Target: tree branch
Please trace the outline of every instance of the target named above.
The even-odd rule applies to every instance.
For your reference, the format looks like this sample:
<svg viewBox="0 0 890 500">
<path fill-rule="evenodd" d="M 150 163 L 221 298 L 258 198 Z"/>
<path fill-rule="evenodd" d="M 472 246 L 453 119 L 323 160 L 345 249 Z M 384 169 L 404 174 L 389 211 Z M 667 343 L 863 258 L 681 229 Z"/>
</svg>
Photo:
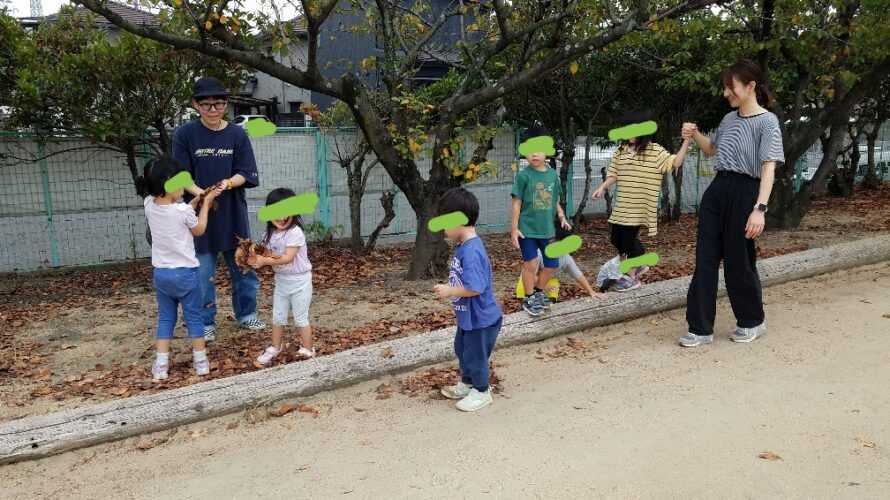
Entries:
<svg viewBox="0 0 890 500">
<path fill-rule="evenodd" d="M 230 35 L 223 26 L 215 26 L 212 31 L 212 35 L 227 45 L 225 46 L 203 43 L 199 40 L 171 34 L 131 23 L 112 11 L 100 0 L 73 0 L 71 1 L 101 15 L 113 24 L 133 34 L 172 46 L 179 49 L 189 49 L 230 62 L 240 62 L 272 76 L 292 83 L 302 88 L 343 100 L 342 80 L 326 78 L 320 75 L 288 67 L 269 57 L 252 52 L 238 40 Z"/>
</svg>

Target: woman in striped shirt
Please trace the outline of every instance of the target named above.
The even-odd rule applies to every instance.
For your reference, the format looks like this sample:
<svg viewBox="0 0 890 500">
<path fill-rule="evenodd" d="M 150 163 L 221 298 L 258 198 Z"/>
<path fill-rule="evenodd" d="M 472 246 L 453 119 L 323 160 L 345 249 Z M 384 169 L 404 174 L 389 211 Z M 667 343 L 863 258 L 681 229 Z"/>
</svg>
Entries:
<svg viewBox="0 0 890 500">
<path fill-rule="evenodd" d="M 763 108 L 773 105 L 773 97 L 765 84 L 762 69 L 752 59 L 734 63 L 720 75 L 724 96 L 735 110 L 725 115 L 712 140 L 695 130 L 692 137 L 707 156 L 716 156 L 714 167 L 717 173 L 701 199 L 697 235 L 696 266 L 687 297 L 687 312 L 688 332 L 680 341 L 681 346 L 692 347 L 712 342 L 716 308 L 719 263 L 723 259 L 726 288 L 738 326 L 730 335 L 731 340 L 737 342 L 751 342 L 764 333 L 765 325 L 761 285 L 756 266 L 756 251 L 754 239 L 762 233 L 765 223 L 764 218 L 773 183 L 776 164 L 784 162 L 781 132 L 777 116 Z"/>
<path fill-rule="evenodd" d="M 629 259 L 645 254 L 645 248 L 638 238 L 641 227 L 647 227 L 649 236 L 657 235 L 657 208 L 663 174 L 682 166 L 690 143 L 692 124 L 684 124 L 682 145 L 677 155 L 671 155 L 659 144 L 652 142 L 652 136 L 631 138 L 620 145 L 614 154 L 604 182 L 592 195 L 593 200 L 599 199 L 605 190 L 617 182 L 618 186 L 611 215 L 608 220 L 611 231 L 611 241 L 619 254 Z M 614 288 L 620 292 L 632 290 L 640 287 L 640 276 L 649 269 L 646 265 L 633 268 Z M 622 125 L 636 124 L 652 120 L 652 112 L 648 110 L 633 110 L 622 116 Z"/>
</svg>

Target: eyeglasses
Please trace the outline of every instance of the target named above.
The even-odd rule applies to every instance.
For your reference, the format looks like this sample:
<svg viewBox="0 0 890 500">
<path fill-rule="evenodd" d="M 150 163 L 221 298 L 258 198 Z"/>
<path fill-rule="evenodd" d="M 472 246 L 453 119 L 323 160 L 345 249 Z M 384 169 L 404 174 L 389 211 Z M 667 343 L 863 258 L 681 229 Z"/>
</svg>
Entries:
<svg viewBox="0 0 890 500">
<path fill-rule="evenodd" d="M 206 103 L 199 103 L 198 106 L 202 111 L 210 111 L 212 108 L 218 111 L 222 111 L 226 109 L 227 105 L 227 101 L 216 101 L 218 102 Z"/>
</svg>

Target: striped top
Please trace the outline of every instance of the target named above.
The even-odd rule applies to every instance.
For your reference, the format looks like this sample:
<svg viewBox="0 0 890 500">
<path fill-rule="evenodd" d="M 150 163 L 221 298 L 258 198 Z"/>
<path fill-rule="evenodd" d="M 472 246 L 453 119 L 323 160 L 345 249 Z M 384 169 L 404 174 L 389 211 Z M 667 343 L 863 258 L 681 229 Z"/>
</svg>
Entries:
<svg viewBox="0 0 890 500">
<path fill-rule="evenodd" d="M 724 116 L 712 140 L 713 145 L 717 148 L 716 160 L 714 164 L 714 169 L 740 173 L 759 179 L 761 175 L 761 164 L 767 161 L 784 162 L 784 156 L 781 132 L 776 115 L 769 111 L 746 117 L 740 116 L 736 110 Z"/>
<path fill-rule="evenodd" d="M 638 154 L 625 144 L 617 149 L 607 172 L 607 176 L 617 178 L 617 188 L 613 210 L 608 222 L 613 224 L 631 226 L 646 226 L 649 230 L 649 235 L 653 236 L 657 234 L 657 208 L 663 174 L 672 170 L 676 155 L 669 154 L 662 146 L 651 142 L 645 150 Z"/>
</svg>

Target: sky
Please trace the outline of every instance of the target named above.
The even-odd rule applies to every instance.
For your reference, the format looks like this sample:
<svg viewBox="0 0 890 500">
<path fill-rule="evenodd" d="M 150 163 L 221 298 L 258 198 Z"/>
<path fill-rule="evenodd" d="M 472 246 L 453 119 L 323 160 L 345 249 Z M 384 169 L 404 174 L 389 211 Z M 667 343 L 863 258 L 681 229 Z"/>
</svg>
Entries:
<svg viewBox="0 0 890 500">
<path fill-rule="evenodd" d="M 30 17 L 30 0 L 11 0 L 11 14 L 15 17 Z M 68 2 L 61 0 L 41 0 L 43 12 L 44 15 L 52 14 L 57 12 L 62 4 Z"/>
</svg>

